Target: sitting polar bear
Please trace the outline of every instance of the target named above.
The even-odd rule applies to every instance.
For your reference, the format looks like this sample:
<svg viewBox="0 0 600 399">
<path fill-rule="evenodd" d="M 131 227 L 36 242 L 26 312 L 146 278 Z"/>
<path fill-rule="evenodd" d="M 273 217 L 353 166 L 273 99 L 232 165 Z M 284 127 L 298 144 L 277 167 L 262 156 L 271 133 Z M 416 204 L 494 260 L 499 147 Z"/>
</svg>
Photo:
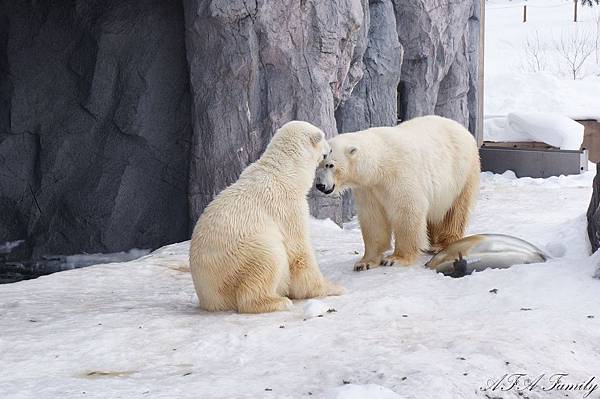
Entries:
<svg viewBox="0 0 600 399">
<path fill-rule="evenodd" d="M 413 119 L 394 127 L 380 127 L 354 133 L 341 134 L 330 140 L 331 152 L 323 161 L 317 172 L 316 188 L 327 194 L 335 193 L 351 187 L 354 196 L 365 247 L 364 257 L 355 265 L 355 270 L 364 270 L 379 266 L 396 264 L 409 265 L 415 262 L 421 250 L 431 249 L 438 250 L 463 237 L 469 214 L 476 200 L 479 185 L 480 167 L 478 148 L 473 136 L 460 124 L 452 120 L 436 116 L 426 116 Z M 392 254 L 384 257 L 384 252 L 390 249 L 392 232 L 395 238 L 395 248 Z"/>
<path fill-rule="evenodd" d="M 246 313 L 259 313 L 291 309 L 292 303 L 288 298 L 299 299 L 342 294 L 343 290 L 324 279 L 318 267 L 309 237 L 308 224 L 309 213 L 306 196 L 313 183 L 315 171 L 319 163 L 330 150 L 322 131 L 307 122 L 293 121 L 286 124 L 277 131 L 261 157 L 242 172 L 237 182 L 224 190 L 207 206 L 194 228 L 190 246 L 190 267 L 200 307 L 209 311 L 235 310 Z"/>
</svg>

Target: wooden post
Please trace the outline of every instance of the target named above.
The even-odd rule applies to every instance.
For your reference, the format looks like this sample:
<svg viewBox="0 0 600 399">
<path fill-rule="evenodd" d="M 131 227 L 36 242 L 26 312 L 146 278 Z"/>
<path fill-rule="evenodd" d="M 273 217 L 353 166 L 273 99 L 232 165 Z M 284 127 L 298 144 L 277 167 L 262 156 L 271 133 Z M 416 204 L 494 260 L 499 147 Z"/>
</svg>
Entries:
<svg viewBox="0 0 600 399">
<path fill-rule="evenodd" d="M 523 8 L 523 23 L 527 22 L 527 5 L 524 5 Z"/>
<path fill-rule="evenodd" d="M 578 0 L 574 0 L 574 22 L 577 22 L 578 4 Z"/>
</svg>

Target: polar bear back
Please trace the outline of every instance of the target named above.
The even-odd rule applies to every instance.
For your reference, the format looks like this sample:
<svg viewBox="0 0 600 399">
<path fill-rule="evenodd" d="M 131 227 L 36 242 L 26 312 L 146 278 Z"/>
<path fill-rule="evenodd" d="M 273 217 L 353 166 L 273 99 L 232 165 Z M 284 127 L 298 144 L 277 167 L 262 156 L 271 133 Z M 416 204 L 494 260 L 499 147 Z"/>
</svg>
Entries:
<svg viewBox="0 0 600 399">
<path fill-rule="evenodd" d="M 429 204 L 429 220 L 440 221 L 458 196 L 473 168 L 479 165 L 479 155 L 475 139 L 462 125 L 449 119 L 437 116 L 426 116 L 404 122 L 394 127 L 377 127 L 358 132 L 339 135 L 332 141 L 332 146 L 347 146 L 355 144 L 360 146 L 361 157 L 369 158 L 369 162 L 361 162 L 362 169 L 357 172 L 370 175 L 372 179 L 394 180 L 399 178 L 405 185 L 410 186 L 413 193 L 422 193 Z"/>
</svg>

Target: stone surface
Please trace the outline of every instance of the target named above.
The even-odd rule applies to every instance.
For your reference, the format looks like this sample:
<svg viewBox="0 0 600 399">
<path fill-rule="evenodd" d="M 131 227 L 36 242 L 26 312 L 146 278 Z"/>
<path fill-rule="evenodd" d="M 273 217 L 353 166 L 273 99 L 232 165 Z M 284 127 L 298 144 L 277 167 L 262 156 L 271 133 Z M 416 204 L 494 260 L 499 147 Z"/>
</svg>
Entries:
<svg viewBox="0 0 600 399">
<path fill-rule="evenodd" d="M 57 254 L 112 252 L 133 248 L 155 248 L 165 244 L 186 239 L 189 232 L 187 193 L 191 132 L 189 87 L 184 42 L 183 7 L 177 2 L 150 0 L 49 2 L 5 1 L 0 5 L 0 241 L 27 240 L 12 256 L 24 257 Z"/>
<path fill-rule="evenodd" d="M 362 130 L 372 126 L 394 126 L 397 122 L 397 89 L 400 79 L 403 49 L 396 33 L 396 21 L 393 5 L 391 0 L 371 1 L 369 5 L 369 19 L 368 34 L 368 40 L 366 50 L 363 57 L 363 76 L 354 89 L 351 96 L 339 106 L 335 113 L 338 131 L 340 133 Z"/>
<path fill-rule="evenodd" d="M 368 46 L 365 53 L 363 77 L 356 86 L 350 98 L 335 111 L 339 133 L 360 130 L 371 126 L 394 125 L 397 121 L 434 113 L 457 120 L 475 133 L 478 113 L 479 34 L 481 10 L 479 0 L 452 1 L 448 0 L 371 0 L 369 6 Z"/>
<path fill-rule="evenodd" d="M 471 132 L 475 131 L 477 108 L 477 90 L 478 60 L 480 4 L 478 0 L 453 1 L 449 0 L 394 0 L 397 30 L 399 39 L 405 50 L 399 92 L 399 114 L 402 120 L 434 113 L 454 119 L 466 126 Z"/>
<path fill-rule="evenodd" d="M 243 168 L 259 157 L 277 128 L 291 119 L 306 120 L 322 128 L 330 138 L 336 133 L 334 109 L 343 99 L 347 98 L 362 75 L 362 59 L 365 37 L 363 28 L 366 22 L 367 1 L 353 0 L 324 1 L 314 0 L 291 0 L 274 2 L 233 0 L 185 0 L 186 40 L 193 100 L 192 112 L 194 133 L 190 174 L 190 202 L 191 220 L 195 221 L 203 209 L 219 191 L 236 180 Z"/>
<path fill-rule="evenodd" d="M 593 186 L 593 191 L 591 200 L 587 211 L 588 231 L 588 235 L 592 248 L 592 252 L 596 252 L 600 247 L 600 174 L 598 174 L 594 177 Z M 600 168 L 600 163 L 598 163 L 596 167 Z M 600 277 L 600 268 L 598 272 L 598 277 Z"/>
</svg>

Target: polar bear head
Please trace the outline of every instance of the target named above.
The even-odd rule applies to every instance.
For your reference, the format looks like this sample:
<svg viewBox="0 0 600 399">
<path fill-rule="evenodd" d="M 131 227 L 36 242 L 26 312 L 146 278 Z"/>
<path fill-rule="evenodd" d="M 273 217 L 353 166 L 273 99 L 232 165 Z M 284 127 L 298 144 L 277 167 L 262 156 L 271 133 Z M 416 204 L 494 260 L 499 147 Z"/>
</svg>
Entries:
<svg viewBox="0 0 600 399">
<path fill-rule="evenodd" d="M 296 168 L 305 168 L 309 170 L 314 178 L 314 171 L 318 165 L 330 151 L 329 145 L 322 130 L 307 122 L 301 121 L 290 121 L 282 126 L 275 134 L 271 140 L 263 156 L 276 158 L 278 162 L 284 163 L 286 159 L 292 162 Z"/>
<path fill-rule="evenodd" d="M 358 184 L 361 179 L 361 165 L 367 165 L 370 163 L 361 162 L 361 158 L 360 142 L 356 140 L 357 137 L 355 133 L 346 133 L 337 136 L 329 141 L 330 147 L 330 152 L 324 158 L 316 172 L 315 186 L 320 191 L 326 194 L 336 194 L 342 192 L 346 189 Z"/>
</svg>

